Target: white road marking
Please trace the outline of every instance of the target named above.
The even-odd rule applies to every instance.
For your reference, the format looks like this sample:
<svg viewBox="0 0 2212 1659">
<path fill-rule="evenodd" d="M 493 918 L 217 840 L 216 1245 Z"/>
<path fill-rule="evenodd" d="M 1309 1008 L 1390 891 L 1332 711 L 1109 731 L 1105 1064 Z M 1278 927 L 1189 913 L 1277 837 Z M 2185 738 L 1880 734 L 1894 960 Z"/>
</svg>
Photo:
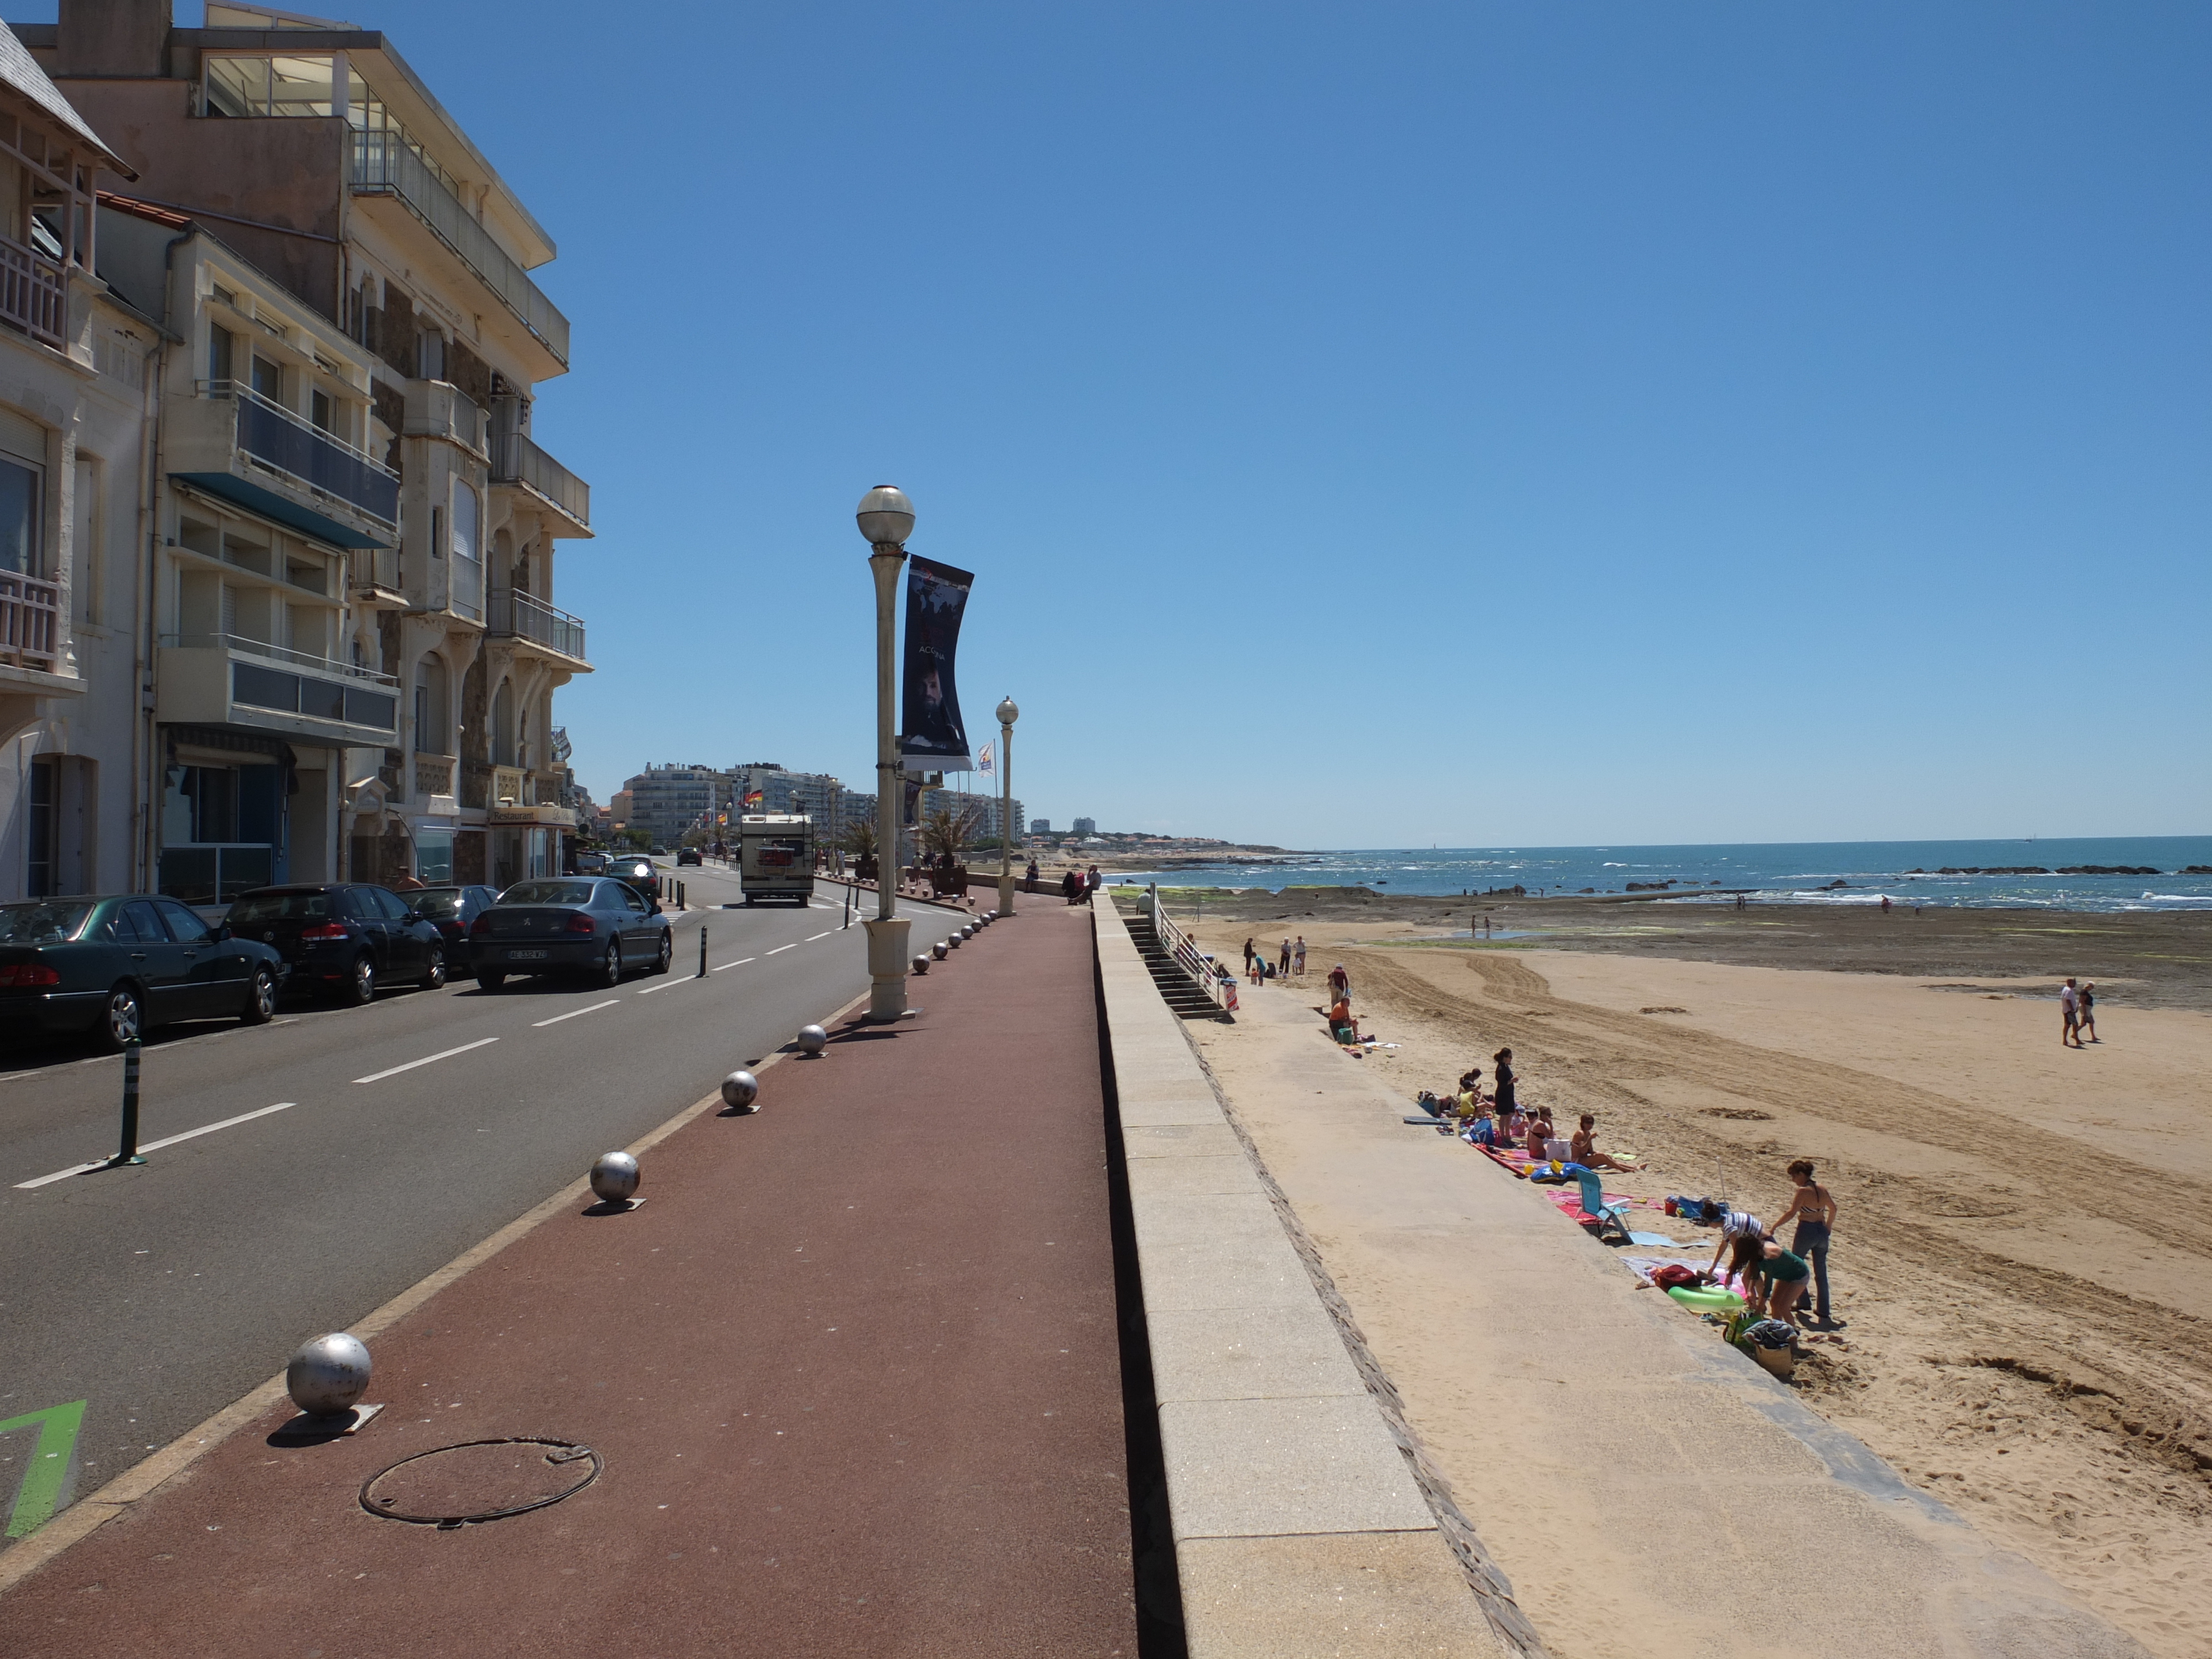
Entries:
<svg viewBox="0 0 2212 1659">
<path fill-rule="evenodd" d="M 776 947 L 765 954 L 769 955 L 777 954 L 793 948 L 796 948 L 796 942 L 780 947 Z"/>
<path fill-rule="evenodd" d="M 371 1083 L 495 1042 L 501 1039 L 495 1037 L 489 1037 L 414 1060 L 353 1080 L 357 1084 Z"/>
<path fill-rule="evenodd" d="M 710 969 L 710 973 L 718 973 L 730 968 L 754 962 L 758 958 L 749 957 L 716 966 Z"/>
<path fill-rule="evenodd" d="M 620 999 L 611 999 L 589 1006 L 574 1010 L 545 1020 L 533 1023 L 532 1029 L 539 1029 L 602 1009 L 605 1007 L 616 1006 Z"/>
<path fill-rule="evenodd" d="M 296 1103 L 281 1103 L 139 1146 L 140 1153 L 152 1152 L 201 1136 L 292 1108 Z M 106 1165 L 106 1160 L 97 1160 L 17 1184 L 18 1189 L 34 1189 Z"/>
<path fill-rule="evenodd" d="M 810 937 L 805 942 L 813 942 L 831 936 L 831 933 L 837 930 L 830 930 Z"/>
<path fill-rule="evenodd" d="M 695 982 L 696 975 L 688 975 L 682 977 L 667 980 L 659 984 L 641 989 L 638 994 L 641 996 L 653 994 L 659 991 Z"/>
</svg>

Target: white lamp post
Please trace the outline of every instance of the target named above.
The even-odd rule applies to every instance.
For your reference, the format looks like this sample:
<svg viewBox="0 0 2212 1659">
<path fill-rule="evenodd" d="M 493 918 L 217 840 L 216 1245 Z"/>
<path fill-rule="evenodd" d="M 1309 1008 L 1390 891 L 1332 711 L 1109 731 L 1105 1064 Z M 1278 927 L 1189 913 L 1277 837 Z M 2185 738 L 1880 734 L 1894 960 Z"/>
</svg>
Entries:
<svg viewBox="0 0 2212 1659">
<path fill-rule="evenodd" d="M 1011 732 L 1020 711 L 1011 696 L 1003 699 L 995 712 L 1001 726 L 1001 739 L 999 760 L 1002 793 L 1000 821 L 1002 853 L 999 884 L 999 913 L 1003 916 L 1012 915 L 1014 910 L 1011 853 L 1016 831 L 1011 818 Z"/>
<path fill-rule="evenodd" d="M 888 485 L 875 487 L 862 498 L 856 514 L 859 528 L 872 549 L 868 562 L 874 578 L 876 600 L 878 692 L 878 917 L 866 923 L 871 983 L 870 1020 L 895 1022 L 904 1015 L 910 924 L 896 915 L 896 890 L 900 869 L 898 821 L 903 811 L 895 714 L 896 585 L 915 520 L 911 503 L 900 489 Z"/>
</svg>

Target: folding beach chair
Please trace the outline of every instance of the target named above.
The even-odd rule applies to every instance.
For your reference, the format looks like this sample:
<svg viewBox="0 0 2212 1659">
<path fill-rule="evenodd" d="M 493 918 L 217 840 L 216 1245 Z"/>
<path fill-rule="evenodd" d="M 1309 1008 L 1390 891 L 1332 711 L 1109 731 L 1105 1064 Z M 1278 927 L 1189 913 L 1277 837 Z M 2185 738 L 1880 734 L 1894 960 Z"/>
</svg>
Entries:
<svg viewBox="0 0 2212 1659">
<path fill-rule="evenodd" d="M 1600 1176 L 1589 1169 L 1577 1165 L 1581 1208 L 1586 1216 L 1595 1218 L 1596 1236 L 1602 1241 L 1609 1226 L 1619 1230 L 1623 1243 L 1632 1243 L 1625 1206 L 1606 1205 Z"/>
</svg>

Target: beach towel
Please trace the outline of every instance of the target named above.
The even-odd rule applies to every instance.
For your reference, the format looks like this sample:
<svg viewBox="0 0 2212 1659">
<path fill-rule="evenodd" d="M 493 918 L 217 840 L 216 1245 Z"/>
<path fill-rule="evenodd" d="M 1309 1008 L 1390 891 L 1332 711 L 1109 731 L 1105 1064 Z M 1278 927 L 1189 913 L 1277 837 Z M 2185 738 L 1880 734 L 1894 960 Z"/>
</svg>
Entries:
<svg viewBox="0 0 2212 1659">
<path fill-rule="evenodd" d="M 1508 1157 L 1488 1146 L 1478 1146 L 1485 1156 L 1517 1178 L 1526 1178 L 1526 1169 L 1516 1165 Z"/>
</svg>

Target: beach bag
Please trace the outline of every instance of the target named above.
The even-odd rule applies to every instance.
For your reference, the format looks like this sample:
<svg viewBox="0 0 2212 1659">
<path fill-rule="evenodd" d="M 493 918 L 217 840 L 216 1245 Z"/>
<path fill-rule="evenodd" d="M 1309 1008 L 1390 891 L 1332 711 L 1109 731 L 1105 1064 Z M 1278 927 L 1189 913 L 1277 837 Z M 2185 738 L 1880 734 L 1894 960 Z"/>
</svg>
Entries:
<svg viewBox="0 0 2212 1659">
<path fill-rule="evenodd" d="M 1663 1290 L 1675 1287 L 1695 1288 L 1701 1283 L 1696 1271 L 1680 1263 L 1668 1263 L 1654 1270 L 1650 1277 L 1655 1285 Z"/>
</svg>

